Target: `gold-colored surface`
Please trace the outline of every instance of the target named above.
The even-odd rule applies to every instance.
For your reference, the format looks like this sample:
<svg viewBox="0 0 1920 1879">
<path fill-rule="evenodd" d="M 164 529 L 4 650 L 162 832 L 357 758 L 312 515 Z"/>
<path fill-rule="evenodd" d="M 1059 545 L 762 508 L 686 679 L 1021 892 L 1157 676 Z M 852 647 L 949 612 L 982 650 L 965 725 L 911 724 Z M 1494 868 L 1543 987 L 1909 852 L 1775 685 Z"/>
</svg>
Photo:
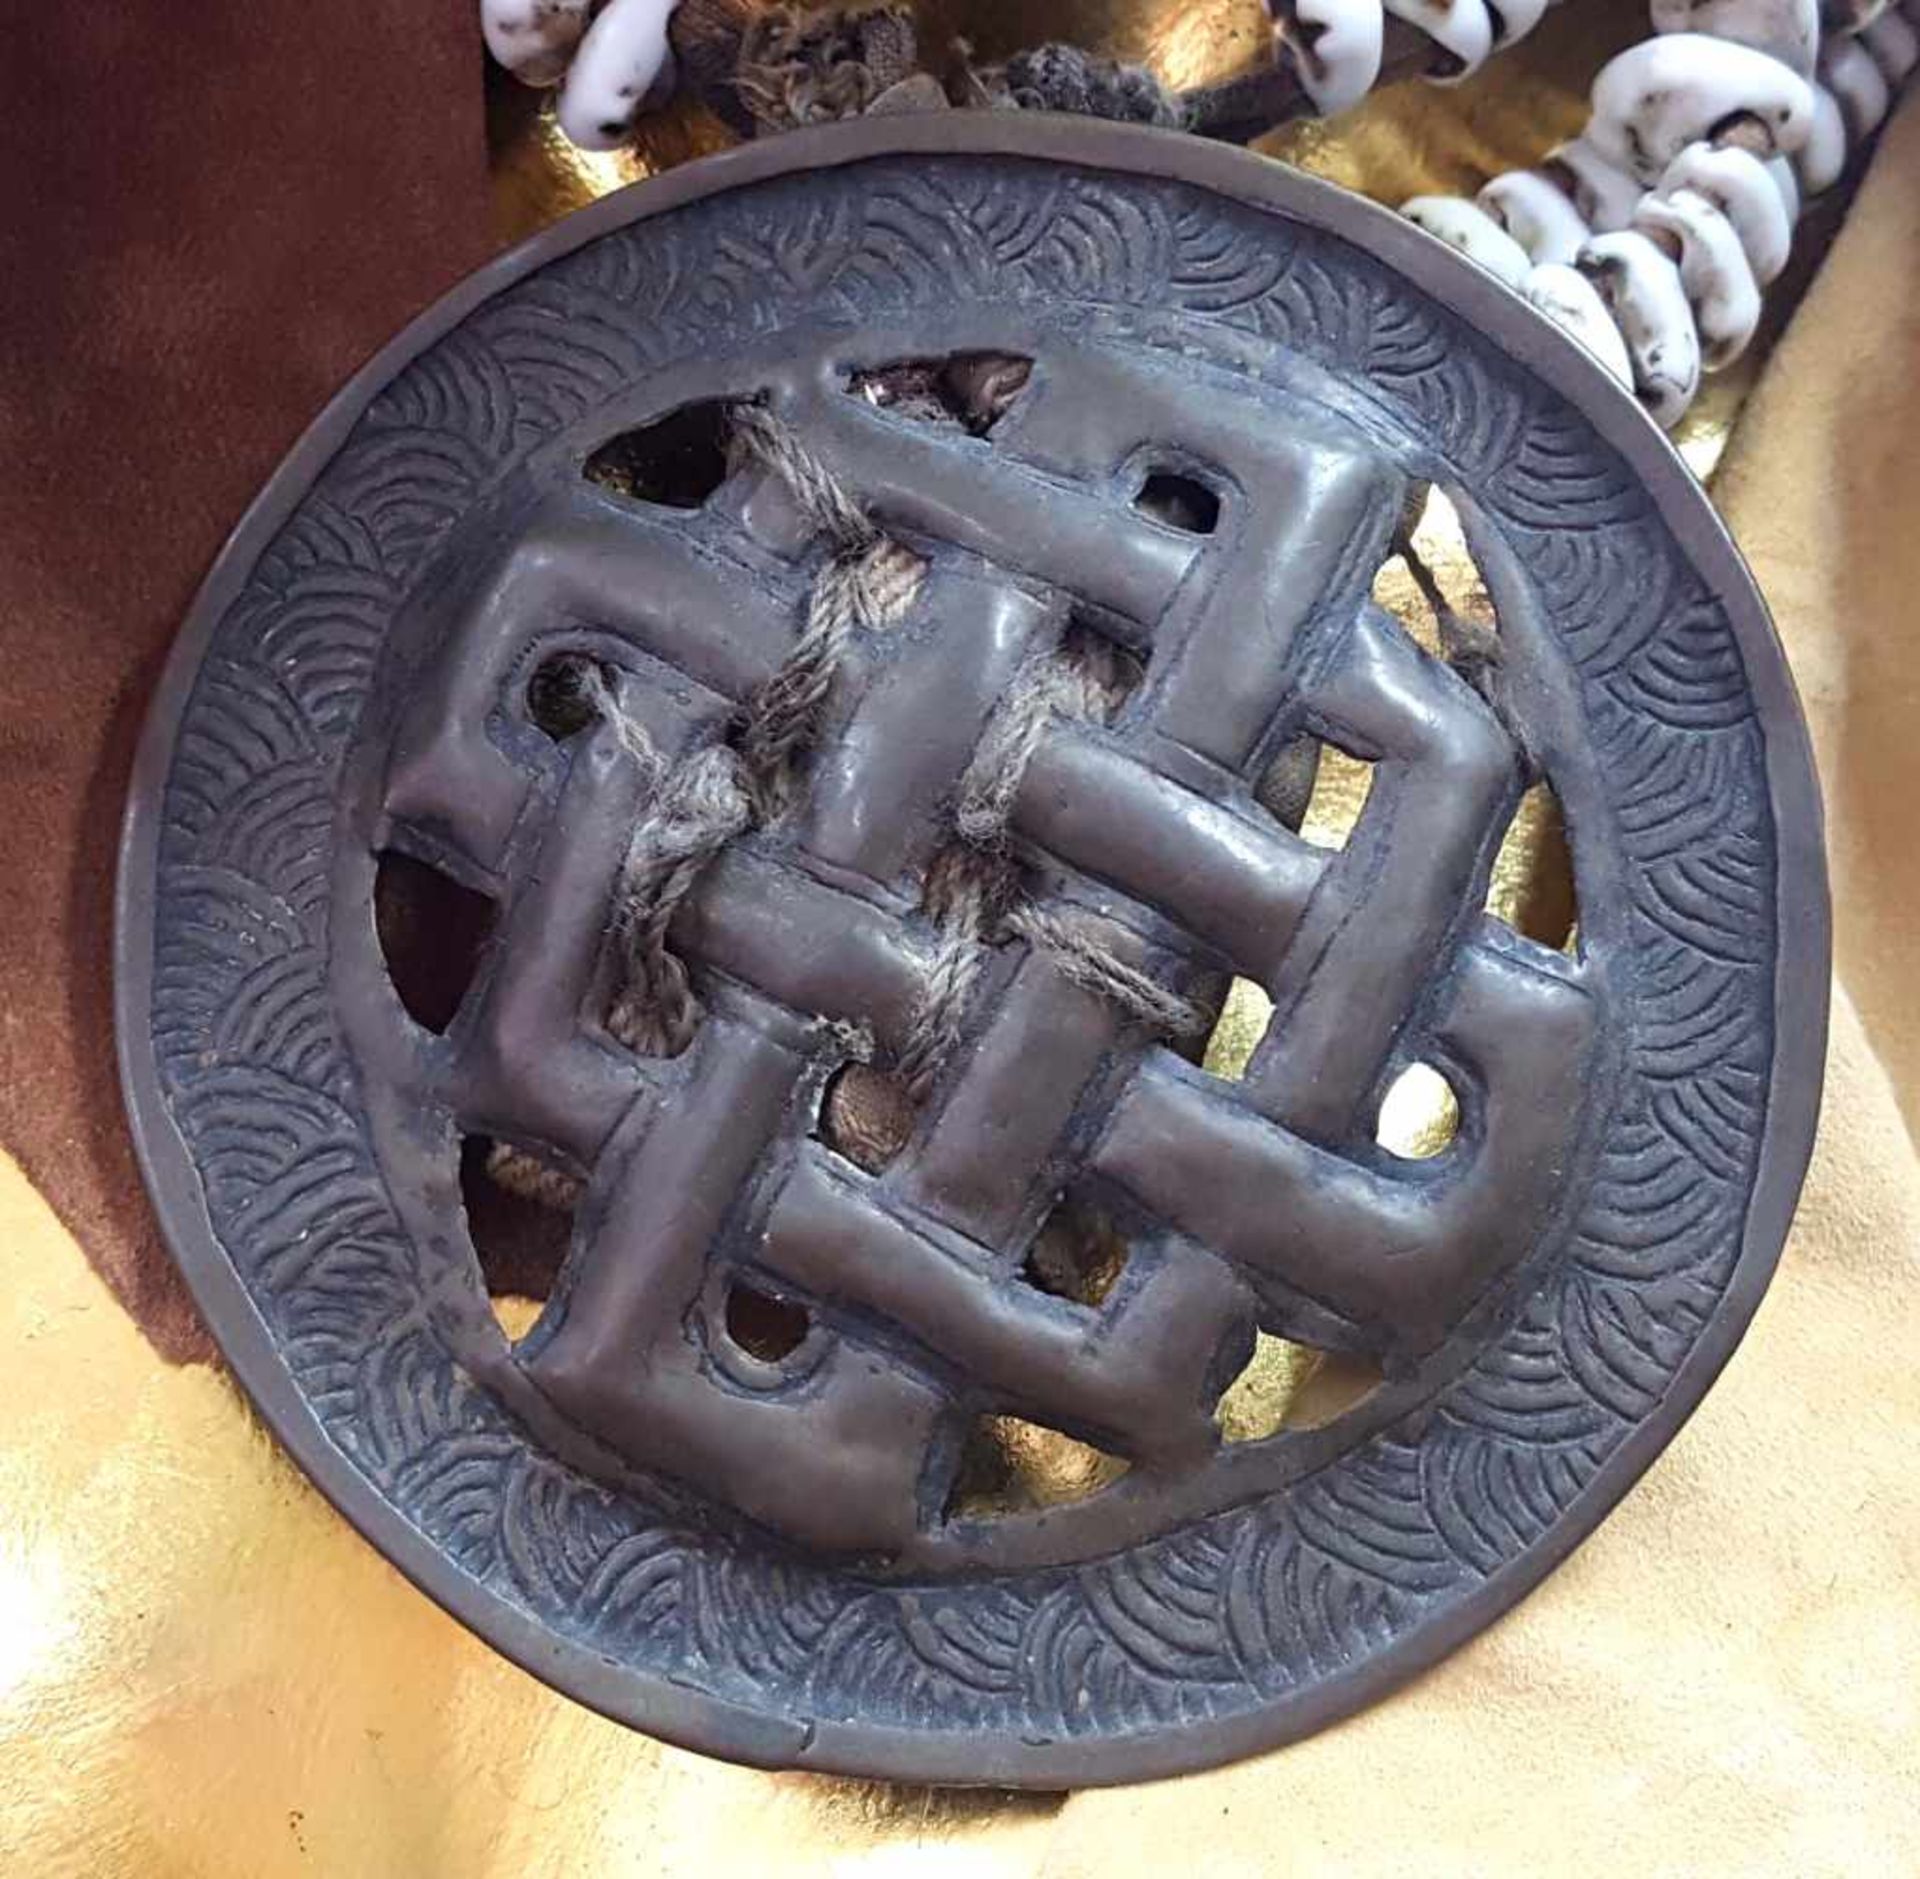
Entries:
<svg viewBox="0 0 1920 1879">
<path fill-rule="evenodd" d="M 1223 1440 L 1238 1443 L 1265 1439 L 1287 1427 L 1289 1411 L 1318 1364 L 1320 1354 L 1307 1347 L 1260 1332 L 1251 1362 L 1222 1396 L 1216 1416 Z"/>
<path fill-rule="evenodd" d="M 607 194 L 680 164 L 725 148 L 734 141 L 724 125 L 702 106 L 682 100 L 648 118 L 642 139 L 629 149 L 595 153 L 575 147 L 561 132 L 554 117 L 551 94 L 535 93 L 490 67 L 487 112 L 492 171 L 495 232 L 504 244 L 526 239 L 559 218 Z"/>
<path fill-rule="evenodd" d="M 1204 1068 L 1213 1075 L 1234 1080 L 1243 1077 L 1255 1049 L 1263 1037 L 1271 1015 L 1271 1001 L 1261 987 L 1246 979 L 1234 980 L 1203 1057 Z"/>
<path fill-rule="evenodd" d="M 1849 1874 L 1920 1870 L 1920 1630 L 1912 1571 L 1920 1543 L 1913 1478 L 1920 1398 L 1902 1355 L 1920 1335 L 1920 1171 L 1883 1065 L 1843 999 L 1828 1130 L 1794 1253 L 1745 1353 L 1648 1482 L 1526 1607 L 1396 1700 L 1296 1750 L 1185 1783 L 1069 1801 L 756 1774 L 662 1746 L 590 1715 L 505 1663 L 410 1588 L 349 1530 L 281 1456 L 219 1370 L 161 1363 L 9 1160 L 0 1156 L 0 1351 L 0 1875 L 50 1879 L 529 1879 L 747 1873 L 891 1879 L 1121 1879 L 1177 1864 L 1202 1875 L 1681 1873 Z M 1300 128 L 1280 140 L 1292 158 L 1390 199 L 1529 159 L 1570 126 L 1599 42 L 1637 28 L 1638 10 L 1588 3 L 1554 12 L 1536 42 L 1461 90 L 1392 93 L 1334 131 Z M 1255 5 L 954 3 L 986 53 L 1062 33 L 1154 55 L 1181 82 L 1218 75 L 1258 36 Z M 501 231 L 523 234 L 645 167 L 719 139 L 694 113 L 640 158 L 578 159 L 523 105 L 498 105 L 495 116 Z M 1832 572 L 1848 554 L 1814 531 L 1784 580 L 1832 577 L 1795 625 L 1820 683 L 1831 757 L 1843 764 L 1849 623 L 1893 658 L 1900 592 Z M 1237 1440 L 1334 1414 L 1367 1380 L 1268 1339 L 1222 1412 Z M 1845 849 L 1849 907 L 1871 907 L 1874 936 L 1911 931 L 1912 907 L 1886 891 L 1888 856 Z M 1523 925 L 1531 844 L 1549 843 L 1544 802 L 1496 874 L 1493 910 Z M 1258 993 L 1237 987 L 1210 1060 L 1230 1074 L 1258 1037 Z M 1745 382 L 1721 380 L 1688 447 L 1699 466 L 1715 460 Z M 1887 940 L 1875 1022 L 1897 1023 L 1910 980 Z M 1857 541 L 1856 567 L 1888 551 L 1884 533 Z M 1870 396 L 1914 400 L 1883 368 Z M 1920 235 L 1901 248 L 1920 280 Z M 1820 432 L 1834 472 L 1847 450 Z"/>
<path fill-rule="evenodd" d="M 990 1519 L 1033 1510 L 1061 1507 L 1082 1500 L 1119 1481 L 1128 1472 L 1127 1462 L 1060 1432 L 1007 1415 L 984 1418 L 963 1461 L 950 1512 L 962 1518 Z"/>
<path fill-rule="evenodd" d="M 1036 1872 L 1056 1801 L 764 1776 L 659 1745 L 572 1705 L 494 1655 L 390 1570 L 305 1483 L 215 1368 L 161 1364 L 10 1161 L 0 1155 L 0 1240 L 11 1260 L 0 1315 L 8 1378 L 0 1397 L 0 1872 L 8 1879 L 476 1879 L 651 1879 L 652 1875 L 802 1871 L 1009 1878 Z"/>
<path fill-rule="evenodd" d="M 1399 1159 L 1414 1161 L 1433 1159 L 1446 1151 L 1457 1136 L 1461 1118 L 1458 1097 L 1447 1079 L 1432 1065 L 1417 1063 L 1409 1065 L 1388 1089 L 1380 1104 L 1375 1137 L 1381 1147 Z"/>
</svg>

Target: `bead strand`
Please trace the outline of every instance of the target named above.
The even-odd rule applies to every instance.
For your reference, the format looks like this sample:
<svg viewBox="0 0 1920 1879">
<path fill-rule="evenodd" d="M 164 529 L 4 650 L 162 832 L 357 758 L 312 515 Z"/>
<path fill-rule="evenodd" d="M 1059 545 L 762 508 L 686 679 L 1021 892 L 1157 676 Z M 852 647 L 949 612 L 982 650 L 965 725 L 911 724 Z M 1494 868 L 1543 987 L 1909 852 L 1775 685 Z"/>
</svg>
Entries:
<svg viewBox="0 0 1920 1879">
<path fill-rule="evenodd" d="M 1669 429 L 1691 408 L 1704 374 L 1725 368 L 1745 351 L 1759 323 L 1763 290 L 1786 266 L 1803 202 L 1837 183 L 1852 153 L 1887 117 L 1895 92 L 1920 62 L 1919 0 L 1652 0 L 1654 36 L 1617 55 L 1594 81 L 1590 122 L 1583 136 L 1553 151 L 1540 167 L 1497 176 L 1472 200 L 1419 196 L 1402 213 L 1494 273 L 1587 347 Z"/>
<path fill-rule="evenodd" d="M 632 138 L 640 112 L 671 82 L 672 63 L 667 28 L 679 0 L 608 0 L 596 9 L 594 0 L 480 0 L 481 24 L 487 49 L 500 64 L 531 87 L 560 86 L 555 115 L 563 132 L 577 147 L 590 150 L 616 149 Z"/>
<path fill-rule="evenodd" d="M 1432 83 L 1455 84 L 1477 71 L 1487 58 L 1528 36 L 1556 0 L 1323 0 L 1269 0 L 1279 56 L 1314 109 L 1327 116 L 1357 104 L 1386 76 L 1404 71 L 1409 59 Z M 673 76 L 668 31 L 678 0 L 479 0 L 483 37 L 495 60 L 531 87 L 559 87 L 555 116 L 569 140 L 583 149 L 615 149 L 632 137 L 641 110 L 660 101 Z"/>
<path fill-rule="evenodd" d="M 1396 35 L 1429 41 L 1431 55 L 1423 60 L 1423 76 L 1433 83 L 1454 84 L 1474 74 L 1491 56 L 1525 38 L 1559 0 L 1415 0 L 1268 0 L 1278 51 L 1319 115 L 1332 116 L 1358 105 L 1399 62 L 1388 57 L 1390 41 Z"/>
<path fill-rule="evenodd" d="M 1616 56 L 1594 80 L 1588 128 L 1535 167 L 1494 177 L 1474 198 L 1414 197 L 1402 212 L 1501 278 L 1586 347 L 1670 429 L 1695 402 L 1704 375 L 1727 367 L 1748 348 L 1761 317 L 1763 289 L 1786 267 L 1803 201 L 1830 188 L 1889 112 L 1894 93 L 1920 62 L 1919 0 L 1651 0 L 1653 35 Z M 1270 0 L 1281 73 L 1324 115 L 1357 105 L 1387 72 L 1419 71 L 1435 83 L 1456 83 L 1532 31 L 1559 0 Z M 483 30 L 493 55 L 531 85 L 561 85 L 556 115 L 566 136 L 586 149 L 613 149 L 632 136 L 639 112 L 671 83 L 669 24 L 680 0 L 481 0 Z"/>
</svg>

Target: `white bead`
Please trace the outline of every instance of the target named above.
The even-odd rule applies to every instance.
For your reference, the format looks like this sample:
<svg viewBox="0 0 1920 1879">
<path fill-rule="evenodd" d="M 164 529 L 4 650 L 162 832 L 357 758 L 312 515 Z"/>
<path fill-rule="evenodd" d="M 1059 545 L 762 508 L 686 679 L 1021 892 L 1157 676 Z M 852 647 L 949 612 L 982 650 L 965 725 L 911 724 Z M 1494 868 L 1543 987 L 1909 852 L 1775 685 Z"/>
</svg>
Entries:
<svg viewBox="0 0 1920 1879">
<path fill-rule="evenodd" d="M 1492 52 L 1494 40 L 1492 17 L 1486 0 L 1385 0 L 1386 11 L 1421 30 L 1457 63 L 1457 69 L 1435 82 L 1458 83 L 1479 69 Z"/>
<path fill-rule="evenodd" d="M 1512 171 L 1493 179 L 1479 192 L 1479 207 L 1522 246 L 1534 264 L 1571 264 L 1593 230 L 1566 193 L 1540 171 Z"/>
<path fill-rule="evenodd" d="M 1652 0 L 1651 15 L 1658 34 L 1692 33 L 1708 35 L 1759 50 L 1788 65 L 1803 78 L 1811 78 L 1820 41 L 1820 0 Z"/>
<path fill-rule="evenodd" d="M 1823 48 L 1819 64 L 1821 81 L 1838 101 L 1851 145 L 1869 138 L 1887 116 L 1893 100 L 1886 76 L 1859 39 L 1842 38 L 1831 41 Z"/>
<path fill-rule="evenodd" d="M 1644 186 L 1604 157 L 1587 138 L 1577 138 L 1550 152 L 1549 161 L 1564 168 L 1574 180 L 1574 199 L 1577 210 L 1596 232 L 1614 232 L 1628 227 Z"/>
<path fill-rule="evenodd" d="M 1677 264 L 1642 233 L 1626 231 L 1596 236 L 1582 253 L 1578 270 L 1595 286 L 1625 341 L 1632 364 L 1636 391 L 1655 419 L 1670 430 L 1684 416 L 1698 390 L 1701 368 L 1698 333 Z"/>
<path fill-rule="evenodd" d="M 665 28 L 678 0 L 613 0 L 594 18 L 573 59 L 556 110 L 561 128 L 572 142 L 584 149 L 615 149 L 627 140 L 645 97 L 658 78 L 670 54 Z"/>
<path fill-rule="evenodd" d="M 1462 253 L 1510 286 L 1518 288 L 1533 266 L 1524 248 L 1476 205 L 1458 197 L 1415 197 L 1404 204 L 1401 213 L 1409 220 Z"/>
<path fill-rule="evenodd" d="M 1545 263 L 1532 270 L 1521 288 L 1527 300 L 1596 357 L 1614 378 L 1629 390 L 1634 388 L 1634 373 L 1626 344 L 1596 288 L 1573 267 L 1559 263 Z"/>
<path fill-rule="evenodd" d="M 1790 255 L 1794 222 L 1768 165 L 1748 151 L 1734 146 L 1719 147 L 1703 142 L 1688 146 L 1663 175 L 1657 192 L 1664 197 L 1683 190 L 1695 191 L 1717 207 L 1735 229 L 1754 275 L 1762 283 L 1772 282 L 1784 269 Z"/>
<path fill-rule="evenodd" d="M 1285 52 L 1316 111 L 1329 117 L 1359 104 L 1379 80 L 1383 56 L 1384 22 L 1381 0 L 1282 0 L 1275 26 Z"/>
<path fill-rule="evenodd" d="M 1800 183 L 1792 162 L 1784 157 L 1777 156 L 1767 160 L 1765 167 L 1778 192 L 1791 224 L 1796 225 L 1804 212 Z"/>
<path fill-rule="evenodd" d="M 1889 12 L 1880 18 L 1861 35 L 1862 42 L 1892 85 L 1901 85 L 1920 64 L 1920 33 L 1905 16 Z"/>
<path fill-rule="evenodd" d="M 1761 314 L 1761 295 L 1753 270 L 1731 221 L 1704 194 L 1683 188 L 1670 194 L 1649 194 L 1636 217 L 1636 228 L 1650 235 L 1664 234 L 1681 246 L 1680 276 L 1700 336 L 1703 366 L 1708 372 L 1722 369 L 1740 356 L 1751 342 Z"/>
<path fill-rule="evenodd" d="M 1671 34 L 1643 41 L 1612 59 L 1594 82 L 1587 141 L 1614 163 L 1650 185 L 1681 150 L 1733 116 L 1746 116 L 1764 126 L 1775 150 L 1791 152 L 1803 145 L 1812 127 L 1814 104 L 1810 85 L 1782 63 L 1752 48 L 1695 34 Z"/>
<path fill-rule="evenodd" d="M 1818 196 L 1835 185 L 1845 171 L 1850 141 L 1839 100 L 1823 85 L 1815 85 L 1815 122 L 1808 140 L 1792 159 L 1799 187 L 1806 197 Z"/>
<path fill-rule="evenodd" d="M 556 83 L 565 75 L 569 59 L 586 29 L 592 0 L 481 0 L 481 21 L 486 48 L 499 63 L 527 84 L 542 86 Z"/>
</svg>

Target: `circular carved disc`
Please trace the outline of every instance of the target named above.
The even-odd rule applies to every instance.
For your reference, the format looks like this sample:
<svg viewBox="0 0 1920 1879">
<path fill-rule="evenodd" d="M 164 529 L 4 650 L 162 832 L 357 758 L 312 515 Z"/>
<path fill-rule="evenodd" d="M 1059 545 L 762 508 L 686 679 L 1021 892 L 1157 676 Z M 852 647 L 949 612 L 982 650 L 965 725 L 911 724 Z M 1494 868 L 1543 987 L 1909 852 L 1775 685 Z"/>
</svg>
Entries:
<svg viewBox="0 0 1920 1879">
<path fill-rule="evenodd" d="M 140 761 L 121 876 L 121 1041 L 133 1120 L 164 1226 L 236 1371 L 313 1478 L 390 1559 L 494 1644 L 580 1699 L 645 1729 L 746 1761 L 920 1779 L 1061 1785 L 1174 1772 L 1276 1744 L 1349 1711 L 1443 1654 L 1521 1596 L 1601 1518 L 1696 1403 L 1748 1321 L 1776 1258 L 1807 1157 L 1821 1069 L 1828 944 L 1815 786 L 1792 690 L 1762 606 L 1700 492 L 1628 399 L 1518 300 L 1404 223 L 1258 159 L 1152 133 L 992 115 L 870 123 L 757 148 L 615 197 L 473 279 L 375 359 L 286 461 L 217 565 L 174 654 Z M 835 558 L 781 470 L 741 444 L 746 404 L 770 413 L 918 569 L 908 603 L 847 636 L 791 788 L 705 857 L 666 937 L 696 1003 L 671 1047 L 622 1024 L 623 893 L 670 845 L 689 776 L 747 747 Z M 1461 518 L 1476 578 L 1417 607 L 1402 534 L 1420 509 Z M 1516 845 L 1564 826 L 1572 867 L 1549 914 L 1499 891 Z M 941 872 L 987 855 L 1003 900 L 957 940 Z M 1002 785 L 980 848 L 956 830 L 986 766 Z M 1230 1038 L 1172 1036 L 1232 986 Z M 907 1102 L 901 1069 L 934 1010 L 945 1027 Z M 1039 676 L 1056 687 L 1010 758 L 1006 730 Z M 1395 1120 L 1426 1089 L 1424 1142 Z"/>
</svg>

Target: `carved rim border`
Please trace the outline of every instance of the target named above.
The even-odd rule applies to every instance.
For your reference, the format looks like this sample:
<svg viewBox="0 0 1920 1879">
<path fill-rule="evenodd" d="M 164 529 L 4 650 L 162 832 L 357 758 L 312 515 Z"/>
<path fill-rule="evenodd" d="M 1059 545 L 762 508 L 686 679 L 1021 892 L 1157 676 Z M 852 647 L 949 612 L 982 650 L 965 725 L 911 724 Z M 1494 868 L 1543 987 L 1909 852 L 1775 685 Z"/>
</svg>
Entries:
<svg viewBox="0 0 1920 1879">
<path fill-rule="evenodd" d="M 608 1717 L 676 1744 L 755 1765 L 925 1782 L 1009 1781 L 1036 1788 L 1115 1783 L 1181 1774 L 1282 1746 L 1353 1713 L 1438 1662 L 1533 1589 L 1600 1523 L 1683 1425 L 1737 1347 L 1775 1270 L 1810 1157 L 1819 1110 L 1828 1020 L 1831 928 L 1820 794 L 1797 692 L 1763 599 L 1708 498 L 1659 430 L 1597 363 L 1483 271 L 1393 213 L 1266 158 L 1179 134 L 1050 115 L 995 112 L 867 119 L 743 146 L 606 197 L 468 276 L 379 351 L 328 403 L 258 495 L 216 559 L 171 650 L 137 750 L 116 884 L 116 1030 L 120 1077 L 142 1169 L 172 1251 L 235 1373 L 281 1444 L 359 1532 L 423 1591 L 520 1666 Z M 1326 232 L 1368 254 L 1451 308 L 1524 369 L 1549 381 L 1641 479 L 1675 540 L 1726 608 L 1756 704 L 1776 839 L 1775 1044 L 1762 1145 L 1738 1259 L 1721 1300 L 1655 1409 L 1634 1428 L 1545 1535 L 1391 1650 L 1274 1705 L 1130 1739 L 1067 1740 L 994 1752 L 972 1731 L 919 1731 L 822 1719 L 805 1727 L 691 1690 L 560 1636 L 447 1561 L 335 1446 L 296 1385 L 209 1223 L 197 1175 L 168 1120 L 149 1035 L 155 937 L 153 896 L 164 795 L 181 711 L 211 638 L 254 563 L 377 394 L 402 368 L 507 286 L 615 229 L 734 189 L 801 172 L 921 153 L 1021 157 L 1185 183 Z"/>
</svg>

